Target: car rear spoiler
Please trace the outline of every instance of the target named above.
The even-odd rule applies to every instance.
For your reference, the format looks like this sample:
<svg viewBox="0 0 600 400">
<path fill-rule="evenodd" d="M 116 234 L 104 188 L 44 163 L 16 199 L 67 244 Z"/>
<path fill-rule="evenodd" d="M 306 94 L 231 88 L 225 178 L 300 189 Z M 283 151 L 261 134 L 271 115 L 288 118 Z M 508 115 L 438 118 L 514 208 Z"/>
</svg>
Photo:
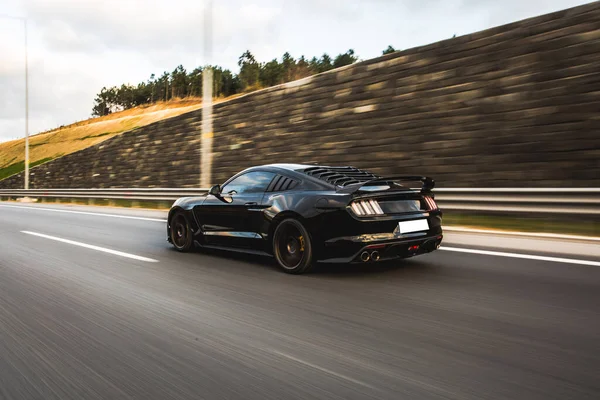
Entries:
<svg viewBox="0 0 600 400">
<path fill-rule="evenodd" d="M 392 176 L 390 177 L 382 177 L 364 182 L 359 183 L 355 184 L 349 185 L 338 190 L 338 192 L 345 193 L 353 193 L 359 191 L 366 186 L 376 186 L 383 183 L 392 181 L 396 182 L 400 181 L 405 182 L 415 182 L 420 181 L 422 184 L 421 188 L 421 192 L 428 192 L 435 187 L 435 181 L 429 177 L 419 176 Z"/>
</svg>

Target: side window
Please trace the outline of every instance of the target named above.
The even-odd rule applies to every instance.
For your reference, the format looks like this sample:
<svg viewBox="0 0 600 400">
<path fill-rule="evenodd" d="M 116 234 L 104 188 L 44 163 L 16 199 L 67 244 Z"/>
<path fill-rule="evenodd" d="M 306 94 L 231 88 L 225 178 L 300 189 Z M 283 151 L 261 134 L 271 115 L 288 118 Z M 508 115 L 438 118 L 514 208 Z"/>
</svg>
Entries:
<svg viewBox="0 0 600 400">
<path fill-rule="evenodd" d="M 222 193 L 226 194 L 234 191 L 238 194 L 245 193 L 264 193 L 275 175 L 274 173 L 259 171 L 253 171 L 239 176 L 225 185 L 222 189 Z"/>
<path fill-rule="evenodd" d="M 293 189 L 300 183 L 296 180 L 288 177 L 287 176 L 277 175 L 271 182 L 267 190 L 269 192 L 276 192 L 289 190 Z"/>
</svg>

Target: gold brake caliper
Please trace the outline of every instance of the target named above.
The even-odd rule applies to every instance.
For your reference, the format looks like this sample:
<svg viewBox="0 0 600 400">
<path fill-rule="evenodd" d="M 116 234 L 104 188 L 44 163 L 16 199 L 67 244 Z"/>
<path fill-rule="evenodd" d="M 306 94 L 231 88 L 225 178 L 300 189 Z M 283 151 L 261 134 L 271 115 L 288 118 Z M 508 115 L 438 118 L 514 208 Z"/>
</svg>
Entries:
<svg viewBox="0 0 600 400">
<path fill-rule="evenodd" d="M 305 244 L 303 236 L 301 236 L 299 237 L 300 241 L 300 251 L 303 252 L 305 248 Z"/>
</svg>

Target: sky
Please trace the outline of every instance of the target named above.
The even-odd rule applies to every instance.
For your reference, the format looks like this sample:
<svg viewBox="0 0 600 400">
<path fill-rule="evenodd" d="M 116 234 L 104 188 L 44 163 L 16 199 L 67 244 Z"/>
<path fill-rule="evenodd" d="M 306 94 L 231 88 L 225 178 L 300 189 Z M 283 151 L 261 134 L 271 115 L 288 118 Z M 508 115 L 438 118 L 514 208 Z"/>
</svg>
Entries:
<svg viewBox="0 0 600 400">
<path fill-rule="evenodd" d="M 134 84 L 173 69 L 181 63 L 188 70 L 208 63 L 222 66 L 237 72 L 237 59 L 248 48 L 261 62 L 280 57 L 287 51 L 297 58 L 304 54 L 307 58 L 324 54 L 336 55 L 352 48 L 361 59 L 377 57 L 389 44 L 398 49 L 406 49 L 590 2 L 586 0 L 267 0 L 213 0 L 213 31 L 211 60 L 206 59 L 204 51 L 205 0 L 0 0 L 0 142 L 25 137 L 25 54 L 23 21 L 5 16 L 26 17 L 28 22 L 29 132 L 33 134 L 90 117 L 95 95 L 101 88 L 126 83 Z"/>
</svg>

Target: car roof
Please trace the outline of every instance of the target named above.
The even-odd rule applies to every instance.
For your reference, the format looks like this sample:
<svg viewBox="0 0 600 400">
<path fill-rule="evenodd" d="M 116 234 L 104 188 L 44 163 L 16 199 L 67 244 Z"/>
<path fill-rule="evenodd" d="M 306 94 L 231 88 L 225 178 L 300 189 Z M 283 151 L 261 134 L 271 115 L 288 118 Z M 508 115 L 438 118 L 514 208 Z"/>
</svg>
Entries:
<svg viewBox="0 0 600 400">
<path fill-rule="evenodd" d="M 284 169 L 293 171 L 307 168 L 317 166 L 317 164 L 309 164 L 289 163 L 276 163 L 272 164 L 263 165 L 260 167 L 271 167 Z"/>
<path fill-rule="evenodd" d="M 258 171 L 267 171 L 277 173 L 283 173 L 288 172 L 288 174 L 299 179 L 306 179 L 318 185 L 324 189 L 332 189 L 333 185 L 302 172 L 306 169 L 318 166 L 317 164 L 284 163 L 274 163 L 272 164 L 256 165 L 245 169 L 230 177 L 224 184 L 224 185 L 236 177 L 249 172 Z"/>
<path fill-rule="evenodd" d="M 305 164 L 283 163 L 277 164 L 271 164 L 253 167 L 248 169 L 247 171 L 260 169 L 273 170 L 281 169 L 310 178 L 326 184 L 332 185 L 333 187 L 344 186 L 366 182 L 380 177 L 366 170 L 361 170 L 351 166 L 328 166 L 316 164 Z"/>
<path fill-rule="evenodd" d="M 273 172 L 280 171 L 288 171 L 296 174 L 301 173 L 304 169 L 317 166 L 319 165 L 315 164 L 311 164 L 289 163 L 274 163 L 272 164 L 256 165 L 245 169 L 239 172 L 238 171 L 238 175 L 244 173 L 259 170 L 264 170 Z"/>
</svg>

